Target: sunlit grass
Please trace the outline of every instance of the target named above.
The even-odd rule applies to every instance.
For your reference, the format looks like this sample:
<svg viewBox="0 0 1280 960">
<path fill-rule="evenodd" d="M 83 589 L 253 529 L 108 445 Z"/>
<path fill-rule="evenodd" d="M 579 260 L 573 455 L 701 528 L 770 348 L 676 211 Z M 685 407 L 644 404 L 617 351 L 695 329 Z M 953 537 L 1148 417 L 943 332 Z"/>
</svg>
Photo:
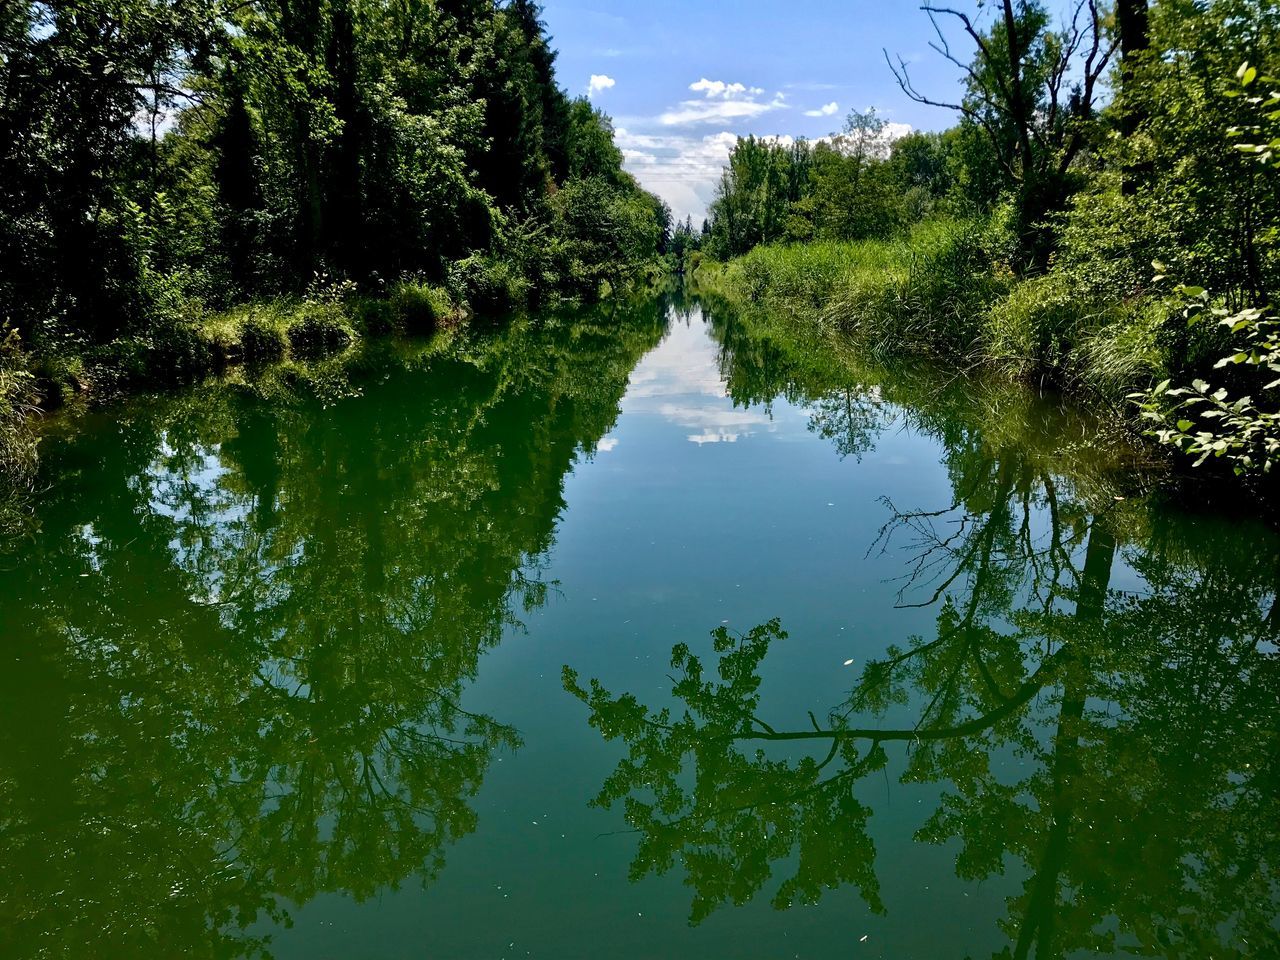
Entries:
<svg viewBox="0 0 1280 960">
<path fill-rule="evenodd" d="M 1091 392 L 1120 402 L 1127 391 L 1149 383 L 1166 365 L 1158 336 L 1167 318 L 1164 305 L 1155 302 L 1099 301 L 1084 291 L 1092 288 L 1060 270 L 1018 279 L 999 259 L 984 227 L 976 223 L 936 220 L 919 224 L 911 233 L 896 239 L 760 247 L 726 265 L 706 265 L 699 271 L 697 283 L 738 303 L 759 305 L 849 335 L 859 348 L 877 356 L 903 354 L 944 356 L 963 367 L 992 367 L 1012 379 Z"/>
</svg>

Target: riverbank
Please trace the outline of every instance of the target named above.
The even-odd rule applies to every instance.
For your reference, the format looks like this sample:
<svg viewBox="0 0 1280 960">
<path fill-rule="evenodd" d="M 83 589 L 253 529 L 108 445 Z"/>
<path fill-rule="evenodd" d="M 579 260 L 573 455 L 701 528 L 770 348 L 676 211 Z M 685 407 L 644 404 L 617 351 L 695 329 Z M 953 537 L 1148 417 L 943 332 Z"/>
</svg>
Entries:
<svg viewBox="0 0 1280 960">
<path fill-rule="evenodd" d="M 69 341 L 58 350 L 36 355 L 22 350 L 16 337 L 0 344 L 0 492 L 30 486 L 37 466 L 37 420 L 44 414 L 69 407 L 88 409 L 144 390 L 181 386 L 240 366 L 249 369 L 251 377 L 300 383 L 329 381 L 332 372 L 322 361 L 354 354 L 362 344 L 387 337 L 426 336 L 470 322 L 476 315 L 502 317 L 525 311 L 528 292 L 494 280 L 491 271 L 452 291 L 443 286 L 401 281 L 380 292 L 363 291 L 344 283 L 314 284 L 303 295 L 246 303 L 224 311 L 212 311 L 187 303 L 141 332 L 98 345 Z M 606 280 L 596 294 L 602 300 L 627 298 L 638 289 L 650 290 L 669 274 L 665 262 L 653 262 L 640 270 L 627 286 L 614 290 Z M 563 299 L 559 306 L 572 306 L 580 301 Z"/>
<path fill-rule="evenodd" d="M 240 364 L 259 366 L 303 363 L 342 353 L 370 337 L 398 333 L 427 333 L 462 320 L 467 314 L 443 289 L 401 282 L 382 297 L 360 295 L 341 285 L 314 288 L 302 296 L 247 304 L 216 313 L 187 306 L 180 314 L 138 333 L 97 345 L 69 341 L 59 350 L 38 355 L 22 352 L 15 337 L 0 354 L 0 486 L 21 487 L 30 482 L 37 465 L 35 419 L 44 413 L 74 405 L 89 407 L 121 398 L 139 390 L 185 384 Z"/>
<path fill-rule="evenodd" d="M 979 222 L 939 219 L 917 225 L 909 234 L 896 239 L 761 246 L 727 263 L 702 261 L 695 274 L 695 285 L 736 303 L 768 309 L 848 335 L 873 355 L 924 354 L 948 359 L 964 368 L 983 366 L 1014 380 L 1057 388 L 1123 408 L 1126 393 L 1152 385 L 1180 365 L 1161 333 L 1174 308 L 1167 299 L 1148 293 L 1105 296 L 1076 285 L 1060 270 L 1032 277 L 1017 277 L 1002 257 L 1002 241 L 995 229 Z"/>
<path fill-rule="evenodd" d="M 1150 457 L 1167 462 L 1171 484 L 1188 475 L 1192 463 L 1153 430 L 1135 396 L 1146 395 L 1161 381 L 1204 382 L 1247 388 L 1248 382 L 1217 359 L 1232 352 L 1229 331 L 1214 323 L 1188 324 L 1185 299 L 1150 288 L 1120 296 L 1061 267 L 1036 276 L 1018 277 L 1000 257 L 999 231 L 983 223 L 938 219 L 920 224 L 905 236 L 889 240 L 765 245 L 727 262 L 701 260 L 691 272 L 691 284 L 701 295 L 721 298 L 726 304 L 766 319 L 773 329 L 788 326 L 826 338 L 828 350 L 878 359 L 929 358 L 961 376 L 974 373 L 1064 395 L 1099 412 L 1105 419 L 1152 448 Z M 1230 456 L 1206 460 L 1194 472 L 1198 487 L 1207 482 L 1217 496 L 1246 492 L 1251 500 L 1266 503 L 1276 490 L 1272 472 L 1234 473 Z"/>
</svg>

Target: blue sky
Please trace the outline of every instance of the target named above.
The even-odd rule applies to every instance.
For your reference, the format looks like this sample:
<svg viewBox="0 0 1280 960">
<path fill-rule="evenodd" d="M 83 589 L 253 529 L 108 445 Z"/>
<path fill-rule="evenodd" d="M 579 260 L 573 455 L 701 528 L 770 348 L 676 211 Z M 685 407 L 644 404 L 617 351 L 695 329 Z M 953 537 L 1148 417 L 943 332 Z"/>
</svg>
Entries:
<svg viewBox="0 0 1280 960">
<path fill-rule="evenodd" d="M 650 189 L 667 200 L 678 217 L 702 218 L 729 149 L 739 134 L 819 138 L 837 130 L 849 109 L 874 107 L 898 129 L 940 129 L 955 122 L 951 112 L 912 103 L 897 87 L 883 57 L 882 48 L 909 61 L 918 88 L 946 99 L 957 93 L 958 72 L 927 47 L 934 35 L 928 17 L 913 3 L 900 0 L 612 0 L 545 0 L 544 16 L 558 53 L 558 79 L 572 94 L 587 94 L 613 118 L 629 169 Z"/>
</svg>

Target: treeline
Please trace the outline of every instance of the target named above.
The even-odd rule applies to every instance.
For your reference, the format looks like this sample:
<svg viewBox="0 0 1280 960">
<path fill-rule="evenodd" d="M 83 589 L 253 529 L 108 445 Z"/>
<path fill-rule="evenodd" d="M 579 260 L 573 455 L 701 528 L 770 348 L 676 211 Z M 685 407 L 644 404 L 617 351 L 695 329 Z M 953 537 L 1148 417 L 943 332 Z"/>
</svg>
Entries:
<svg viewBox="0 0 1280 960">
<path fill-rule="evenodd" d="M 799 242 L 819 239 L 845 241 L 894 236 L 929 216 L 990 205 L 996 198 L 989 193 L 971 200 L 960 184 L 970 185 L 976 174 L 968 168 L 964 140 L 972 138 L 972 131 L 960 126 L 943 134 L 915 132 L 890 140 L 887 123 L 873 110 L 851 112 L 841 133 L 817 142 L 748 137 L 739 140 L 732 152 L 709 212 L 704 251 L 719 260 L 739 256 L 762 244 Z"/>
<path fill-rule="evenodd" d="M 1116 401 L 1168 378 L 1205 384 L 1190 388 L 1207 415 L 1158 399 L 1147 409 L 1164 439 L 1194 453 L 1223 458 L 1244 473 L 1263 470 L 1280 455 L 1275 377 L 1280 361 L 1272 304 L 1280 283 L 1280 182 L 1273 168 L 1280 153 L 1280 84 L 1266 78 L 1280 44 L 1280 5 L 1273 0 L 1115 0 L 1078 0 L 1057 23 L 1040 0 L 1004 1 L 990 14 L 928 7 L 938 51 L 964 72 L 962 94 L 952 100 L 916 88 L 905 62 L 888 56 L 890 69 L 908 98 L 953 112 L 958 122 L 942 134 L 916 133 L 894 140 L 874 112 L 851 114 L 841 134 L 815 143 L 743 139 L 734 151 L 711 209 L 705 251 L 719 259 L 742 257 L 725 275 L 705 277 L 739 297 L 815 313 L 864 337 L 876 348 L 937 352 L 998 365 L 1022 379 L 1087 391 Z M 1223 425 L 1240 397 L 1251 412 L 1228 430 Z"/>
<path fill-rule="evenodd" d="M 27 366 L 50 388 L 87 386 L 97 370 L 180 369 L 254 346 L 207 337 L 208 319 L 248 301 L 315 302 L 401 293 L 427 319 L 463 307 L 482 311 L 597 296 L 605 283 L 624 284 L 662 252 L 670 233 L 670 212 L 625 173 L 608 118 L 558 85 L 549 37 L 533 0 L 55 0 L 19 1 L 0 11 L 0 320 L 9 370 Z M 351 331 L 302 330 L 292 308 L 264 316 L 285 341 L 343 340 Z M 8 396 L 10 408 L 27 396 L 17 383 Z"/>
</svg>

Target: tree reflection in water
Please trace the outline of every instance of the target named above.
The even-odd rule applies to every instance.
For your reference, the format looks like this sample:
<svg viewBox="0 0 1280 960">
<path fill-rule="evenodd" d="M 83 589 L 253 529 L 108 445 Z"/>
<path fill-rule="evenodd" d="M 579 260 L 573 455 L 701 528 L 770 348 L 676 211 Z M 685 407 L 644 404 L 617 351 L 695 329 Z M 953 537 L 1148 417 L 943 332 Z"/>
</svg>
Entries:
<svg viewBox="0 0 1280 960">
<path fill-rule="evenodd" d="M 553 539 L 566 472 L 613 426 L 631 368 L 663 333 L 660 303 L 622 319 L 589 316 L 518 323 L 500 336 L 463 335 L 400 355 L 385 380 L 328 408 L 289 395 L 267 403 L 223 386 L 141 403 L 49 451 L 46 470 L 59 481 L 44 497 L 38 529 L 0 578 L 0 628 L 8 655 L 0 680 L 0 956 L 265 956 L 264 920 L 288 923 L 287 907 L 335 890 L 363 899 L 415 877 L 425 883 L 439 875 L 449 844 L 477 827 L 471 804 L 496 752 L 517 747 L 517 731 L 462 704 L 480 657 L 548 593 L 538 568 Z M 392 357 L 368 365 L 386 371 Z"/>
<path fill-rule="evenodd" d="M 959 841 L 956 876 L 974 882 L 1004 873 L 1012 857 L 1026 876 L 1000 924 L 1008 945 L 997 956 L 1051 958 L 1082 952 L 1180 958 L 1279 956 L 1280 689 L 1280 550 L 1266 532 L 1169 515 L 1148 500 L 1122 501 L 1109 494 L 1106 470 L 1071 469 L 1070 458 L 1024 438 L 1004 443 L 997 420 L 937 408 L 946 394 L 897 413 L 942 439 L 955 502 L 939 511 L 891 511 L 882 539 L 907 536 L 912 547 L 900 604 L 936 608 L 936 630 L 888 649 L 865 668 L 844 702 L 796 717 L 767 716 L 760 697 L 764 656 L 788 635 L 777 619 L 736 636 L 723 626 L 712 632 L 712 664 L 683 643 L 672 649 L 673 704 L 655 708 L 565 670 L 565 687 L 588 706 L 590 724 L 627 751 L 593 802 L 621 806 L 639 837 L 631 878 L 682 868 L 694 892 L 691 919 L 697 923 L 721 905 L 746 903 L 783 871 L 771 894 L 776 908 L 813 903 L 831 888 L 852 884 L 873 911 L 883 912 L 869 823 L 873 810 L 857 796 L 857 785 L 903 752 L 902 782 L 941 785 L 943 799 L 914 836 L 931 845 Z M 813 395 L 830 385 L 787 366 L 787 355 L 724 324 L 727 374 L 743 393 Z M 864 449 L 879 427 L 853 417 L 848 450 Z M 1131 591 L 1111 587 L 1119 565 L 1141 585 Z M 878 396 L 861 407 L 879 417 L 890 412 Z M 787 383 L 761 375 L 763 356 Z M 815 430 L 831 422 L 829 406 L 818 408 Z M 906 712 L 914 718 L 907 726 L 885 722 Z"/>
</svg>

